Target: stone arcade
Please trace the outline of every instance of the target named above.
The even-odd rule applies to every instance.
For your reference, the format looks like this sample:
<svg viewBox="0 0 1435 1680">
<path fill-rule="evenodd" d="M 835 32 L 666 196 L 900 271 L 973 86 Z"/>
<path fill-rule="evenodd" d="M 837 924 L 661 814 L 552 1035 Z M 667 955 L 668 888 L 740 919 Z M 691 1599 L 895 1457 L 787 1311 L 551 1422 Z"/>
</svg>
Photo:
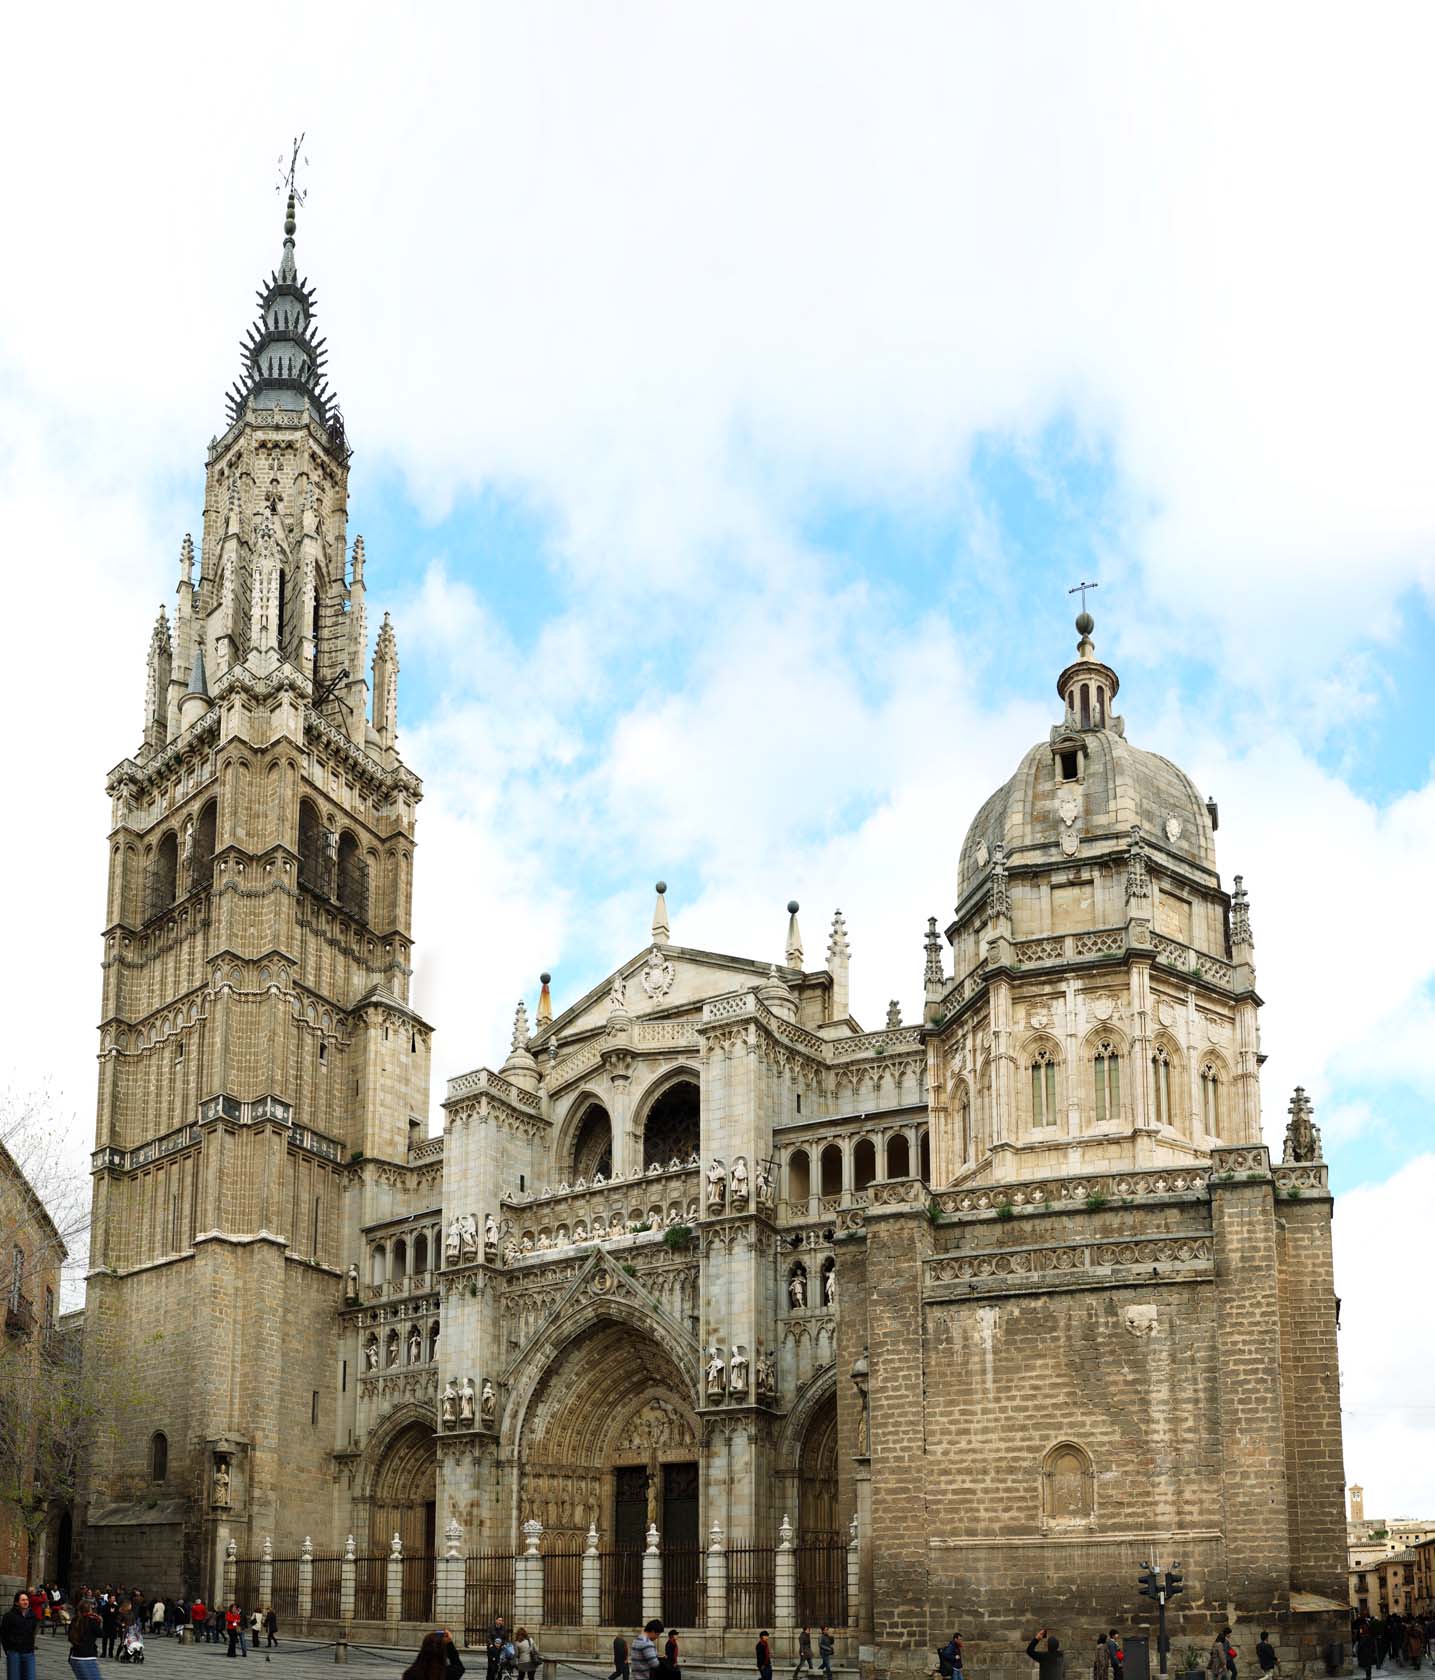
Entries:
<svg viewBox="0 0 1435 1680">
<path fill-rule="evenodd" d="M 1344 1592 L 1343 1483 L 1328 1190 L 1308 1103 L 1294 1100 L 1287 1162 L 1273 1165 L 1262 1142 L 1254 953 L 1247 897 L 1216 874 L 1216 811 L 1172 763 L 1130 745 L 1084 611 L 1056 725 L 979 813 L 960 849 L 955 918 L 927 921 L 921 1017 L 864 1032 L 849 1011 L 849 940 L 840 911 L 811 967 L 792 902 L 782 951 L 745 959 L 676 944 L 661 882 L 645 939 L 615 973 L 556 1013 L 545 973 L 532 1026 L 520 1003 L 507 1060 L 448 1080 L 442 1136 L 428 1136 L 431 1029 L 409 1003 L 417 779 L 398 755 L 396 635 L 386 618 L 367 667 L 364 546 L 346 533 L 348 448 L 295 258 L 291 199 L 280 266 L 266 284 L 226 429 L 208 448 L 201 544 L 182 543 L 177 609 L 151 636 L 142 748 L 114 770 L 86 1358 L 104 1366 L 116 1403 L 96 1437 L 78 1531 L 89 1576 L 282 1597 L 317 1623 L 447 1616 L 466 1578 L 470 1622 L 505 1594 L 571 1649 L 599 1649 L 600 1627 L 659 1604 L 700 1649 L 749 1652 L 745 1628 L 831 1619 L 869 1672 L 925 1674 L 933 1642 L 960 1623 L 977 1666 L 1024 1668 L 1017 1635 L 1048 1619 L 1076 1654 L 1091 1628 L 1131 1623 L 1140 1564 L 1180 1558 L 1189 1589 L 1178 1621 L 1194 1643 L 1225 1619 L 1277 1628 L 1288 1658 L 1310 1659 L 1337 1625 Z"/>
</svg>

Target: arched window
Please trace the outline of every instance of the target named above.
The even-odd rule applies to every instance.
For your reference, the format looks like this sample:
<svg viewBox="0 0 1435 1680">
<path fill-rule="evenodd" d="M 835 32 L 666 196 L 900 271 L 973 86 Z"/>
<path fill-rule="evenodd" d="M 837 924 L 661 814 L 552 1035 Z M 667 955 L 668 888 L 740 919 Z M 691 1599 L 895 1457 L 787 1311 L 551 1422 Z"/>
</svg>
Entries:
<svg viewBox="0 0 1435 1680">
<path fill-rule="evenodd" d="M 1097 1044 L 1094 1061 L 1095 1117 L 1097 1124 L 1120 1120 L 1120 1063 L 1118 1051 L 1112 1041 L 1104 1040 Z"/>
<path fill-rule="evenodd" d="M 1056 1095 L 1056 1065 L 1051 1051 L 1043 1046 L 1034 1053 L 1030 1067 L 1032 1111 L 1032 1124 L 1036 1127 L 1054 1126 L 1057 1122 Z"/>
<path fill-rule="evenodd" d="M 12 1249 L 12 1263 L 9 1293 L 11 1307 L 18 1309 L 23 1291 L 25 1264 L 25 1256 L 23 1250 L 16 1244 Z"/>
<path fill-rule="evenodd" d="M 375 1286 L 382 1286 L 386 1280 L 386 1254 L 384 1245 L 376 1244 L 371 1252 L 371 1284 Z"/>
<path fill-rule="evenodd" d="M 859 1191 L 865 1189 L 876 1177 L 876 1148 L 873 1140 L 864 1138 L 859 1140 L 854 1147 L 853 1156 L 854 1188 Z"/>
<path fill-rule="evenodd" d="M 1094 1479 L 1092 1461 L 1084 1449 L 1070 1442 L 1063 1442 L 1053 1447 L 1044 1457 L 1042 1473 L 1042 1518 L 1045 1527 L 1072 1527 L 1089 1526 L 1094 1515 Z"/>
<path fill-rule="evenodd" d="M 357 919 L 363 920 L 367 914 L 368 869 L 362 858 L 358 840 L 351 831 L 346 830 L 339 838 L 337 855 L 338 873 L 338 897 L 343 910 Z"/>
<path fill-rule="evenodd" d="M 701 1130 L 699 1086 L 693 1081 L 683 1080 L 663 1091 L 649 1110 L 644 1123 L 644 1168 L 654 1165 L 667 1166 L 672 1159 L 685 1163 L 699 1152 Z"/>
<path fill-rule="evenodd" d="M 1221 1098 L 1219 1072 L 1214 1062 L 1208 1061 L 1201 1066 L 1200 1077 L 1203 1127 L 1207 1134 L 1219 1135 L 1221 1128 Z"/>
<path fill-rule="evenodd" d="M 189 890 L 206 890 L 212 885 L 213 865 L 217 835 L 217 802 L 211 799 L 203 806 L 196 823 L 190 865 Z"/>
<path fill-rule="evenodd" d="M 1084 730 L 1091 727 L 1090 684 L 1084 683 L 1080 687 L 1080 714 L 1081 726 Z"/>
<path fill-rule="evenodd" d="M 820 1193 L 823 1197 L 841 1195 L 844 1185 L 844 1165 L 841 1147 L 834 1143 L 826 1146 L 822 1149 L 820 1157 Z"/>
<path fill-rule="evenodd" d="M 428 1242 L 426 1234 L 420 1233 L 414 1238 L 413 1253 L 413 1267 L 415 1274 L 425 1274 L 428 1270 Z"/>
<path fill-rule="evenodd" d="M 403 1280 L 407 1274 L 407 1244 L 403 1238 L 399 1238 L 395 1243 L 393 1249 L 391 1275 L 396 1280 Z"/>
<path fill-rule="evenodd" d="M 886 1175 L 888 1179 L 898 1179 L 910 1177 L 910 1147 L 906 1134 L 898 1132 L 889 1137 L 886 1143 Z"/>
<path fill-rule="evenodd" d="M 959 1088 L 956 1105 L 956 1142 L 958 1159 L 965 1162 L 970 1156 L 973 1149 L 971 1102 L 969 1089 L 963 1081 Z"/>
<path fill-rule="evenodd" d="M 919 1175 L 923 1184 L 931 1185 L 930 1144 L 929 1133 L 925 1129 L 920 1133 L 919 1142 Z"/>
<path fill-rule="evenodd" d="M 281 567 L 278 574 L 276 645 L 282 657 L 285 648 L 287 579 L 285 569 Z"/>
<path fill-rule="evenodd" d="M 298 840 L 299 885 L 309 890 L 327 895 L 328 887 L 327 854 L 325 831 L 316 807 L 307 799 L 300 801 Z"/>
<path fill-rule="evenodd" d="M 811 1176 L 809 1155 L 806 1150 L 799 1149 L 792 1152 L 787 1161 L 787 1199 L 794 1204 L 805 1204 L 809 1201 L 811 1192 Z"/>
<path fill-rule="evenodd" d="M 169 908 L 175 903 L 178 880 L 178 837 L 172 830 L 164 836 L 157 848 L 150 878 L 149 915 L 156 916 Z"/>
<path fill-rule="evenodd" d="M 150 1451 L 150 1478 L 152 1482 L 161 1483 L 167 1480 L 168 1468 L 168 1445 L 167 1436 L 162 1432 L 157 1431 L 151 1436 Z"/>
<path fill-rule="evenodd" d="M 600 1172 L 605 1179 L 612 1177 L 612 1129 L 610 1117 L 601 1103 L 592 1102 L 585 1109 L 575 1134 L 571 1166 L 571 1182 L 581 1178 L 591 1183 Z"/>
<path fill-rule="evenodd" d="M 1172 1109 L 1171 1065 L 1169 1055 L 1164 1046 L 1157 1045 L 1151 1059 L 1153 1079 L 1153 1117 L 1156 1125 L 1169 1127 L 1173 1124 Z"/>
</svg>

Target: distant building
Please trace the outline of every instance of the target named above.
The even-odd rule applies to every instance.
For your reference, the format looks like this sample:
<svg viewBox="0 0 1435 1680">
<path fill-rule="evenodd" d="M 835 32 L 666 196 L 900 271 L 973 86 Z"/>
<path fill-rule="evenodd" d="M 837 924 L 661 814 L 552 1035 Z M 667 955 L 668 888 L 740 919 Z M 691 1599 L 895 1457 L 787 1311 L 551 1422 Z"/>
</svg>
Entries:
<svg viewBox="0 0 1435 1680">
<path fill-rule="evenodd" d="M 1423 1542 L 1435 1542 L 1435 1519 L 1365 1517 L 1362 1486 L 1353 1483 L 1348 1489 L 1347 1556 L 1350 1604 L 1353 1608 L 1372 1615 L 1386 1615 L 1392 1608 L 1399 1609 L 1408 1596 L 1407 1585 L 1414 1586 L 1417 1565 L 1415 1551 Z M 1392 1591 L 1401 1604 L 1392 1603 Z"/>
</svg>

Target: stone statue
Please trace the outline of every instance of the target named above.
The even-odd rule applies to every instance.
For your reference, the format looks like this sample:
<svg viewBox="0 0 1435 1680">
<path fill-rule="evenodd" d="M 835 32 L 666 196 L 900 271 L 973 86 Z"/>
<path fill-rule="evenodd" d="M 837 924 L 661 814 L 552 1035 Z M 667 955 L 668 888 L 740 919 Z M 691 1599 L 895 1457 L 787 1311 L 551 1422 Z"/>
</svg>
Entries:
<svg viewBox="0 0 1435 1680">
<path fill-rule="evenodd" d="M 823 1288 L 824 1304 L 828 1307 L 836 1307 L 838 1299 L 838 1287 L 835 1263 L 829 1262 L 823 1274 Z"/>
<path fill-rule="evenodd" d="M 749 1195 L 749 1171 L 745 1156 L 738 1156 L 734 1161 L 731 1177 L 731 1198 L 733 1207 L 746 1205 Z"/>
<path fill-rule="evenodd" d="M 459 1217 L 455 1216 L 450 1222 L 447 1228 L 445 1242 L 445 1260 L 448 1265 L 458 1265 L 461 1255 L 462 1230 Z"/>
<path fill-rule="evenodd" d="M 357 1299 L 360 1291 L 359 1284 L 359 1272 L 356 1264 L 351 1261 L 346 1276 L 346 1298 L 351 1299 Z"/>
<path fill-rule="evenodd" d="M 1289 1105 L 1289 1119 L 1284 1139 L 1283 1164 L 1296 1164 L 1313 1162 L 1321 1160 L 1321 1142 L 1319 1130 L 1313 1122 L 1313 1108 L 1303 1087 L 1297 1086 Z"/>
<path fill-rule="evenodd" d="M 386 1364 L 388 1368 L 395 1368 L 399 1363 L 399 1341 L 396 1333 L 391 1332 L 387 1344 Z"/>
<path fill-rule="evenodd" d="M 807 1289 L 807 1279 L 804 1271 L 799 1266 L 792 1273 L 789 1279 L 788 1288 L 790 1304 L 795 1309 L 800 1309 L 806 1307 Z"/>
<path fill-rule="evenodd" d="M 483 1423 L 487 1426 L 492 1426 L 496 1420 L 496 1391 L 491 1380 L 485 1378 L 482 1384 L 480 1399 L 480 1413 Z"/>
<path fill-rule="evenodd" d="M 464 1260 L 478 1259 L 478 1231 L 477 1222 L 472 1212 L 460 1216 L 461 1255 Z"/>
<path fill-rule="evenodd" d="M 771 1208 L 774 1202 L 774 1183 L 768 1163 L 764 1161 L 759 1161 L 756 1173 L 756 1199 L 758 1207 L 764 1209 Z"/>
<path fill-rule="evenodd" d="M 475 1405 L 475 1390 L 471 1378 L 465 1377 L 459 1396 L 459 1419 L 461 1424 L 471 1425 L 474 1421 Z"/>
<path fill-rule="evenodd" d="M 442 1424 L 447 1427 L 453 1427 L 457 1420 L 457 1411 L 459 1399 L 458 1391 L 451 1377 L 445 1386 L 441 1399 L 440 1411 Z"/>
<path fill-rule="evenodd" d="M 408 1347 L 408 1363 L 414 1364 L 420 1361 L 422 1354 L 422 1333 L 416 1323 L 411 1326 L 407 1339 Z"/>
<path fill-rule="evenodd" d="M 610 992 L 610 1010 L 621 1011 L 625 1010 L 626 998 L 626 979 L 619 973 L 614 978 Z"/>
<path fill-rule="evenodd" d="M 709 1353 L 706 1369 L 706 1386 L 709 1397 L 721 1397 L 724 1391 L 726 1382 L 726 1367 L 721 1351 L 715 1346 L 709 1348 Z"/>
<path fill-rule="evenodd" d="M 720 1208 L 725 1204 L 727 1187 L 725 1166 L 721 1159 L 714 1157 L 708 1168 L 706 1176 L 708 1192 L 708 1202 L 710 1207 Z"/>
<path fill-rule="evenodd" d="M 776 1395 L 776 1355 L 769 1350 L 759 1355 L 758 1366 L 758 1391 L 770 1397 Z"/>
<path fill-rule="evenodd" d="M 380 1357 L 377 1339 L 374 1335 L 370 1335 L 365 1344 L 364 1349 L 365 1368 L 369 1371 L 378 1370 Z"/>
<path fill-rule="evenodd" d="M 485 1219 L 485 1227 L 484 1244 L 486 1254 L 496 1254 L 498 1245 L 499 1233 L 497 1221 L 493 1214 L 489 1213 Z"/>
<path fill-rule="evenodd" d="M 732 1349 L 730 1368 L 730 1389 L 735 1394 L 746 1393 L 748 1386 L 748 1370 L 749 1364 L 745 1348 L 741 1345 L 735 1345 Z"/>
<path fill-rule="evenodd" d="M 216 1457 L 213 1478 L 213 1505 L 227 1507 L 230 1503 L 230 1495 L 231 1477 L 227 1458 L 221 1456 Z"/>
</svg>

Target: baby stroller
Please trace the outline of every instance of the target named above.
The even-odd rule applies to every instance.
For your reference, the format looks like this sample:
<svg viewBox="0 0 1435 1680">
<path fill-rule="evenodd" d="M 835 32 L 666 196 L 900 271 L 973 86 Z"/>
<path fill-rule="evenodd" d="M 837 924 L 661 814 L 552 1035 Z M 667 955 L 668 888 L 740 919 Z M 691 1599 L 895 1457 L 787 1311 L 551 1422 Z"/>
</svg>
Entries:
<svg viewBox="0 0 1435 1680">
<path fill-rule="evenodd" d="M 143 1664 L 145 1660 L 145 1651 L 143 1638 L 138 1624 L 132 1624 L 124 1630 L 121 1638 L 118 1659 L 121 1663 Z"/>
</svg>

